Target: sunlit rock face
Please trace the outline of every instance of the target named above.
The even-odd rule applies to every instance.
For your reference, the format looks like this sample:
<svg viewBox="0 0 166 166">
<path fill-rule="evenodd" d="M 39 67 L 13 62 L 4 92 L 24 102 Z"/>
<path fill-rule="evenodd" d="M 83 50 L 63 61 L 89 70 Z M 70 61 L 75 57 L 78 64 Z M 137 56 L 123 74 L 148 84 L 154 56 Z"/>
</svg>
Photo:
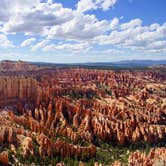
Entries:
<svg viewBox="0 0 166 166">
<path fill-rule="evenodd" d="M 95 70 L 76 68 L 78 69 L 37 69 L 33 72 L 29 73 L 24 76 L 24 71 L 18 76 L 4 76 L 0 77 L 0 104 L 1 108 L 0 113 L 0 145 L 2 153 L 7 144 L 13 155 L 18 153 L 24 157 L 31 155 L 39 156 L 43 159 L 49 157 L 53 157 L 58 155 L 64 157 L 73 157 L 77 156 L 79 160 L 85 159 L 89 160 L 95 157 L 97 149 L 101 141 L 107 143 L 117 145 L 126 146 L 139 143 L 140 141 L 148 143 L 158 143 L 163 141 L 166 137 L 166 77 L 163 73 L 151 71 L 121 71 L 99 70 Z M 129 160 L 131 164 L 138 161 L 147 162 L 146 156 L 136 151 L 130 155 Z M 9 162 L 5 151 L 0 160 L 1 163 Z M 164 157 L 164 149 L 154 151 L 156 155 L 160 154 Z M 152 159 L 152 163 L 157 162 L 157 157 Z M 113 165 L 122 165 L 118 161 Z"/>
<path fill-rule="evenodd" d="M 129 157 L 129 165 L 135 165 L 142 166 L 153 165 L 151 166 L 156 165 L 156 166 L 159 165 L 164 165 L 162 166 L 166 165 L 166 148 L 159 148 L 155 149 L 152 149 L 149 153 L 149 154 L 142 153 L 138 151 L 131 153 Z"/>
<path fill-rule="evenodd" d="M 36 94 L 37 88 L 37 82 L 36 80 L 32 78 L 28 78 L 20 77 L 21 78 L 16 77 L 12 77 L 6 76 L 8 77 L 0 77 L 0 99 L 1 101 L 5 100 L 6 102 L 11 99 L 11 100 L 16 98 L 16 99 L 20 100 L 29 99 L 31 98 L 34 99 L 37 93 Z"/>
<path fill-rule="evenodd" d="M 158 148 L 154 149 L 150 150 L 150 151 L 147 155 L 145 152 L 141 152 L 138 150 L 134 152 L 132 152 L 129 156 L 128 161 L 128 165 L 133 166 L 161 166 L 159 165 L 164 166 L 166 165 L 166 148 Z M 113 166 L 124 166 L 125 164 L 121 162 L 117 161 L 115 161 L 115 162 L 110 165 Z"/>
<path fill-rule="evenodd" d="M 8 165 L 9 161 L 8 154 L 6 151 L 4 151 L 0 153 L 0 160 L 1 164 L 6 165 Z"/>
</svg>

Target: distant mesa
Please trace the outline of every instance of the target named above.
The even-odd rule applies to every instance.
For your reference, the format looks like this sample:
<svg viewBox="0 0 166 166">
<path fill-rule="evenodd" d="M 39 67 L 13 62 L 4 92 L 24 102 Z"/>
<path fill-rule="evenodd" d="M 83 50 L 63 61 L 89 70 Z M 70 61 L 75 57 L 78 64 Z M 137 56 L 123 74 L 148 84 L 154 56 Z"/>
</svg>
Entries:
<svg viewBox="0 0 166 166">
<path fill-rule="evenodd" d="M 0 61 L 0 71 L 22 71 L 32 71 L 40 69 L 45 69 L 57 67 L 93 67 L 101 68 L 105 67 L 106 68 L 110 67 L 113 69 L 115 68 L 113 67 L 120 68 L 126 68 L 124 69 L 131 68 L 137 68 L 137 67 L 141 68 L 143 67 L 151 69 L 165 69 L 166 67 L 166 60 L 129 60 L 113 62 L 94 62 L 76 63 L 58 63 L 40 62 L 27 62 L 19 60 L 20 61 L 3 60 L 5 61 Z"/>
<path fill-rule="evenodd" d="M 0 64 L 0 71 L 32 71 L 37 69 L 37 68 L 36 66 L 31 64 L 27 62 L 21 61 L 17 61 L 3 60 L 5 61 L 1 61 Z"/>
</svg>

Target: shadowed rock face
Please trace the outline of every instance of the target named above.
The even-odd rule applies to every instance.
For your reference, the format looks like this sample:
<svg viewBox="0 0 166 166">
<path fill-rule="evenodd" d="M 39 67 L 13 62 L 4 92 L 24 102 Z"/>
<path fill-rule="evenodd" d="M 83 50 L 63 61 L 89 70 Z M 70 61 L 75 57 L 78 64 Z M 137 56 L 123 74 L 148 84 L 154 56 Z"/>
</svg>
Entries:
<svg viewBox="0 0 166 166">
<path fill-rule="evenodd" d="M 2 109 L 0 111 L 0 146 L 4 147 L 7 143 L 13 152 L 21 147 L 21 155 L 24 156 L 37 154 L 43 158 L 59 155 L 66 157 L 72 157 L 76 155 L 80 159 L 86 158 L 89 159 L 94 157 L 100 140 L 107 143 L 124 145 L 135 144 L 141 141 L 151 143 L 158 143 L 166 138 L 166 92 L 166 76 L 162 73 L 151 71 L 138 72 L 122 71 L 117 72 L 105 70 L 73 69 L 54 69 L 50 70 L 37 70 L 25 77 L 15 76 L 11 77 L 7 76 L 0 77 L 0 105 Z M 132 153 L 128 163 L 133 162 L 135 155 Z M 36 153 L 35 149 L 38 149 Z M 145 158 L 140 160 L 146 160 Z M 2 162 L 4 161 L 0 158 Z"/>
</svg>

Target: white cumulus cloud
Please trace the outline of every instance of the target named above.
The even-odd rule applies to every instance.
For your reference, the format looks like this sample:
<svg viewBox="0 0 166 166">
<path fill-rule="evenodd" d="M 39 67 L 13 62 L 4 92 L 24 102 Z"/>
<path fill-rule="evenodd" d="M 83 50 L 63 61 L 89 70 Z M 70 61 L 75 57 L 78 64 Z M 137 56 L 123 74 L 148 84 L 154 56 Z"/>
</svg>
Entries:
<svg viewBox="0 0 166 166">
<path fill-rule="evenodd" d="M 21 43 L 21 47 L 25 47 L 30 45 L 37 40 L 34 38 L 30 38 L 26 40 Z"/>
<path fill-rule="evenodd" d="M 102 9 L 104 11 L 108 10 L 116 4 L 117 0 L 81 0 L 77 3 L 76 7 L 77 5 L 77 11 L 82 12 L 84 12 L 90 10 Z"/>
<path fill-rule="evenodd" d="M 113 30 L 117 28 L 119 24 L 119 19 L 115 17 L 115 19 L 114 17 L 110 24 L 110 28 Z"/>
<path fill-rule="evenodd" d="M 59 51 L 61 50 L 66 51 L 79 52 L 83 52 L 87 51 L 91 48 L 89 44 L 85 42 L 86 43 L 78 43 L 70 44 L 72 43 L 58 44 L 59 45 L 52 44 L 48 45 L 43 48 L 44 51 L 52 51 L 59 50 Z"/>
<path fill-rule="evenodd" d="M 118 1 L 116 0 L 79 0 L 76 5 L 76 9 L 74 9 L 63 7 L 63 5 L 52 0 L 24 0 L 24 2 L 20 0 L 0 0 L 0 48 L 11 48 L 15 46 L 8 38 L 9 34 L 17 35 L 18 34 L 24 34 L 30 38 L 24 41 L 19 45 L 22 47 L 30 46 L 32 51 L 39 50 L 50 51 L 57 50 L 61 51 L 64 50 L 68 50 L 76 52 L 85 50 L 89 51 L 96 46 L 110 46 L 110 48 L 124 48 L 130 50 L 149 52 L 166 53 L 166 23 L 161 24 L 157 23 L 152 23 L 148 26 L 142 19 L 137 18 L 127 21 L 124 19 L 115 17 L 112 20 L 108 19 L 99 19 L 95 14 L 86 14 L 91 10 L 100 10 L 100 12 L 106 11 L 115 6 Z M 63 44 L 55 44 L 55 40 L 60 40 Z M 35 43 L 37 37 L 41 42 Z M 35 35 L 35 38 L 31 37 Z M 107 51 L 111 53 L 111 50 Z"/>
<path fill-rule="evenodd" d="M 2 34 L 0 34 L 0 47 L 3 48 L 13 48 L 14 46 L 12 42 L 8 39 L 6 35 Z"/>
<path fill-rule="evenodd" d="M 43 40 L 37 43 L 36 45 L 32 46 L 32 51 L 36 51 L 37 50 L 45 47 L 49 42 L 49 40 L 45 39 L 47 40 Z"/>
</svg>

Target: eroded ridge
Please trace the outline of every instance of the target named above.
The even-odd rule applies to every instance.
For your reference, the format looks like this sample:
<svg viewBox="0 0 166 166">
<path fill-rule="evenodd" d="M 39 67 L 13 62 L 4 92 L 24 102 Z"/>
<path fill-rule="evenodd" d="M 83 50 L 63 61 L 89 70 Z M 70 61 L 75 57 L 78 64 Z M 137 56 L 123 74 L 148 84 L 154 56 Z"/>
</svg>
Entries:
<svg viewBox="0 0 166 166">
<path fill-rule="evenodd" d="M 105 143 L 120 146 L 129 146 L 141 142 L 152 144 L 156 144 L 165 141 L 166 137 L 166 77 L 164 73 L 151 70 L 145 71 L 121 71 L 101 70 L 74 68 L 76 69 L 66 69 L 36 70 L 27 76 L 16 76 L 12 77 L 6 76 L 0 78 L 0 102 L 1 106 L 0 117 L 0 146 L 1 148 L 0 161 L 4 163 L 10 163 L 10 159 L 15 162 L 18 162 L 18 154 L 22 157 L 31 156 L 40 156 L 43 160 L 46 158 L 54 158 L 54 156 L 67 157 L 75 157 L 79 160 L 88 160 L 93 159 L 97 162 L 97 151 L 101 149 L 100 144 L 101 141 Z M 145 157 L 134 158 L 142 154 L 137 151 L 130 154 L 128 162 L 135 165 L 137 161 L 147 162 Z M 157 156 L 160 152 L 160 150 L 154 150 Z M 162 154 L 166 148 L 161 148 Z M 149 155 L 153 154 L 152 150 Z"/>
</svg>

